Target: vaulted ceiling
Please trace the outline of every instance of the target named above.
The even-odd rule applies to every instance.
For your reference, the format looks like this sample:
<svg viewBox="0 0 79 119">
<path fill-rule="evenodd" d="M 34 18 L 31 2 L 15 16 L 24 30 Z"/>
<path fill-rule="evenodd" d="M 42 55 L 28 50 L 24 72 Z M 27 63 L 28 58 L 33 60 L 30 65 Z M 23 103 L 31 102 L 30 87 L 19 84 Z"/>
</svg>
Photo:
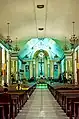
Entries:
<svg viewBox="0 0 79 119">
<path fill-rule="evenodd" d="M 9 21 L 10 25 L 10 34 L 12 41 L 13 39 L 13 45 L 15 42 L 17 36 L 18 38 L 18 44 L 20 48 L 23 48 L 24 45 L 29 39 L 39 37 L 52 37 L 58 39 L 58 40 L 63 42 L 66 36 L 68 41 L 72 33 L 72 21 L 75 21 L 75 32 L 78 37 L 79 35 L 79 13 L 78 15 L 79 7 L 79 0 L 0 0 L 0 34 L 4 36 L 6 38 L 8 30 L 7 29 L 7 24 Z M 44 5 L 44 8 L 40 9 L 37 8 L 37 5 Z M 37 28 L 43 28 L 45 29 L 41 31 Z"/>
<path fill-rule="evenodd" d="M 34 58 L 37 51 L 39 52 L 43 52 L 43 53 L 47 52 L 49 57 L 51 58 L 49 59 L 54 59 L 54 58 L 57 54 L 57 56 L 60 60 L 64 55 L 64 52 L 63 51 L 56 42 L 55 39 L 48 38 L 44 38 L 44 39 L 41 38 L 37 39 L 39 38 L 36 38 L 32 39 L 26 43 L 22 51 L 19 52 L 19 56 L 22 60 L 23 59 L 27 60 L 29 58 L 30 59 Z"/>
</svg>

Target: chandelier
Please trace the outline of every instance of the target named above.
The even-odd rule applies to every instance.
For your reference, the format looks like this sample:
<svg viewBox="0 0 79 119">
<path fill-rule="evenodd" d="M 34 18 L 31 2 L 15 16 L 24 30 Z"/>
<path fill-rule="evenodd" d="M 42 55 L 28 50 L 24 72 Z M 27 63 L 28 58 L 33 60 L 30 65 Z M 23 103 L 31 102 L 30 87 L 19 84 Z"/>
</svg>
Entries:
<svg viewBox="0 0 79 119">
<path fill-rule="evenodd" d="M 64 52 L 65 51 L 69 50 L 66 40 L 66 36 L 65 38 L 65 42 L 63 50 L 64 48 Z"/>
<path fill-rule="evenodd" d="M 8 29 L 8 34 L 7 38 L 5 42 L 9 44 L 9 46 L 11 42 L 12 44 L 12 41 L 9 34 L 10 30 L 9 32 L 10 28 L 10 23 L 7 23 Z"/>
<path fill-rule="evenodd" d="M 19 51 L 20 49 L 17 44 L 17 36 L 16 38 L 16 43 L 14 49 L 14 51 Z"/>
<path fill-rule="evenodd" d="M 77 46 L 78 44 L 79 39 L 78 38 L 75 34 L 74 31 L 74 26 L 75 22 L 73 20 L 72 24 L 73 26 L 73 30 L 71 38 L 69 39 L 70 41 L 71 47 L 73 48 Z"/>
</svg>

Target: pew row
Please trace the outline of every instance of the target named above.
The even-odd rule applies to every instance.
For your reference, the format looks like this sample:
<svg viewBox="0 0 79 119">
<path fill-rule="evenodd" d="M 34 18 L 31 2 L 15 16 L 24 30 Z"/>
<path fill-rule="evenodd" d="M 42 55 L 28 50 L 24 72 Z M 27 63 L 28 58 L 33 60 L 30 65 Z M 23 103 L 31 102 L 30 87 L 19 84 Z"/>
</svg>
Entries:
<svg viewBox="0 0 79 119">
<path fill-rule="evenodd" d="M 79 118 L 79 85 L 64 84 L 59 86 L 60 85 L 56 86 L 57 85 L 51 86 L 53 85 L 48 84 L 48 88 L 59 104 L 70 119 L 74 119 L 72 118 L 77 119 L 79 119 L 78 116 Z"/>
<path fill-rule="evenodd" d="M 10 86 L 8 92 L 3 92 L 3 89 L 1 89 L 0 94 L 0 119 L 15 119 L 15 118 L 24 105 L 27 101 L 35 89 L 36 88 L 36 84 L 33 85 L 28 87 L 27 90 L 17 90 L 13 88 L 14 89 L 11 88 L 10 90 Z"/>
</svg>

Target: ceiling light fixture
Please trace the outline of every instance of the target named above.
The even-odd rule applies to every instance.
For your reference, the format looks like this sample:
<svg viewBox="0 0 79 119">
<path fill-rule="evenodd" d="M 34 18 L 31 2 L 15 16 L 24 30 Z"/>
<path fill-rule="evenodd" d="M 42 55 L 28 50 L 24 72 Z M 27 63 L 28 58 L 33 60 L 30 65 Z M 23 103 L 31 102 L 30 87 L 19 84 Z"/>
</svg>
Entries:
<svg viewBox="0 0 79 119">
<path fill-rule="evenodd" d="M 16 43 L 14 49 L 14 51 L 19 51 L 20 49 L 17 44 L 17 36 L 16 38 Z"/>
<path fill-rule="evenodd" d="M 64 52 L 65 51 L 69 50 L 66 40 L 66 36 L 65 38 L 65 42 L 63 50 L 64 48 Z"/>
<path fill-rule="evenodd" d="M 75 22 L 74 21 L 72 22 L 73 26 L 73 32 L 70 39 L 69 38 L 70 42 L 70 43 L 72 47 L 73 48 L 77 46 L 79 41 L 78 37 L 75 35 L 74 30 L 74 26 Z"/>
<path fill-rule="evenodd" d="M 8 27 L 8 34 L 7 38 L 5 42 L 9 44 L 13 42 L 12 41 L 9 34 L 10 30 L 10 26 L 9 28 L 10 24 L 11 23 L 7 23 Z"/>
<path fill-rule="evenodd" d="M 44 5 L 37 5 L 37 8 L 41 9 L 44 8 Z"/>
<path fill-rule="evenodd" d="M 38 30 L 42 31 L 43 30 L 45 29 L 43 28 L 38 28 Z"/>
</svg>

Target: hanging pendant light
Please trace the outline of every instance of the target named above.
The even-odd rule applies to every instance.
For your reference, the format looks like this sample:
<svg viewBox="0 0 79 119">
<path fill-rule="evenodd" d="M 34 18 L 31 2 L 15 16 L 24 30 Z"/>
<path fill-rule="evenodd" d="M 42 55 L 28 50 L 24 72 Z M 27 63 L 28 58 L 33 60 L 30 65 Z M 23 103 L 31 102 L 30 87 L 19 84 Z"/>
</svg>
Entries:
<svg viewBox="0 0 79 119">
<path fill-rule="evenodd" d="M 10 32 L 10 23 L 7 23 L 8 29 L 8 34 L 7 38 L 5 42 L 9 44 L 13 43 L 12 42 L 12 40 L 11 40 L 9 32 Z"/>
<path fill-rule="evenodd" d="M 69 50 L 66 40 L 66 36 L 65 38 L 65 42 L 63 50 L 64 48 L 64 52 L 65 51 Z"/>
<path fill-rule="evenodd" d="M 20 49 L 17 44 L 17 36 L 16 38 L 16 43 L 14 49 L 14 51 L 19 51 Z"/>
<path fill-rule="evenodd" d="M 44 8 L 44 5 L 37 5 L 37 8 L 41 9 Z"/>
<path fill-rule="evenodd" d="M 75 35 L 74 30 L 74 26 L 75 22 L 73 20 L 72 24 L 73 26 L 73 30 L 70 40 L 69 38 L 72 49 L 73 48 L 78 45 L 79 40 L 77 36 Z"/>
</svg>

